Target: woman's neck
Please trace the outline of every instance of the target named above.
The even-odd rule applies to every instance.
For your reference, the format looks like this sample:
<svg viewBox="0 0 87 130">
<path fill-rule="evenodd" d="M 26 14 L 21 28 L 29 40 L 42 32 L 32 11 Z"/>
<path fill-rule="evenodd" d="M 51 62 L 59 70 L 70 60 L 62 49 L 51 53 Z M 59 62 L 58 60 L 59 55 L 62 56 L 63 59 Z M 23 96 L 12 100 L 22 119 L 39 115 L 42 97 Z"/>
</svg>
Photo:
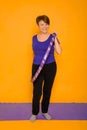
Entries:
<svg viewBox="0 0 87 130">
<path fill-rule="evenodd" d="M 48 31 L 47 33 L 40 32 L 39 34 L 45 36 L 49 35 Z"/>
</svg>

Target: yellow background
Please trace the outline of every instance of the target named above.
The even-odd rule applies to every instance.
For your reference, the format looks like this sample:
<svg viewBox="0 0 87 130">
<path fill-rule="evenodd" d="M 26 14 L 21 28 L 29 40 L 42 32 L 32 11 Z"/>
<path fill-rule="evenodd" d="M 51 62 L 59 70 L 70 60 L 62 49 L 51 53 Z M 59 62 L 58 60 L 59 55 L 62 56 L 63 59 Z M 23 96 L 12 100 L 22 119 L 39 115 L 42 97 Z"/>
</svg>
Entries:
<svg viewBox="0 0 87 130">
<path fill-rule="evenodd" d="M 87 3 L 86 0 L 30 0 L 6 0 L 0 1 L 0 102 L 31 102 L 32 96 L 32 83 L 30 82 L 31 74 L 31 69 L 33 57 L 32 46 L 32 36 L 37 33 L 38 33 L 38 29 L 35 22 L 36 16 L 44 14 L 48 15 L 51 21 L 49 32 L 57 32 L 58 36 L 60 40 L 63 52 L 59 55 L 55 54 L 57 65 L 57 72 L 54 84 L 51 98 L 51 102 L 87 102 L 87 83 L 86 79 L 87 69 L 87 59 L 86 50 L 87 52 L 86 31 L 87 28 L 86 23 L 86 7 Z M 21 122 L 0 122 L 0 126 L 4 129 L 14 129 L 18 128 L 22 130 L 23 129 L 31 129 L 36 128 L 41 129 L 41 128 L 45 129 L 48 128 L 52 129 L 57 127 L 59 129 L 69 129 L 86 130 L 87 122 L 73 121 L 42 121 L 37 121 L 34 125 L 29 122 L 25 122 L 19 121 Z"/>
<path fill-rule="evenodd" d="M 87 95 L 86 97 L 87 90 L 87 86 L 86 77 L 87 69 L 86 67 L 87 63 L 86 46 L 87 48 L 86 39 L 86 0 L 69 0 L 71 1 L 65 0 L 47 0 L 42 1 L 38 0 L 29 0 L 7 1 L 3 0 L 0 5 L 0 102 L 31 102 L 32 92 L 32 83 L 30 82 L 31 74 L 31 69 L 33 57 L 32 44 L 32 36 L 37 33 L 38 33 L 38 28 L 35 22 L 36 17 L 39 15 L 44 14 L 48 15 L 51 21 L 51 23 L 49 31 L 51 33 L 55 31 L 57 33 L 61 43 L 62 49 L 63 50 L 61 55 L 57 55 L 55 52 L 55 54 L 57 65 L 57 72 L 54 84 L 51 98 L 51 102 L 86 102 L 87 100 Z"/>
</svg>

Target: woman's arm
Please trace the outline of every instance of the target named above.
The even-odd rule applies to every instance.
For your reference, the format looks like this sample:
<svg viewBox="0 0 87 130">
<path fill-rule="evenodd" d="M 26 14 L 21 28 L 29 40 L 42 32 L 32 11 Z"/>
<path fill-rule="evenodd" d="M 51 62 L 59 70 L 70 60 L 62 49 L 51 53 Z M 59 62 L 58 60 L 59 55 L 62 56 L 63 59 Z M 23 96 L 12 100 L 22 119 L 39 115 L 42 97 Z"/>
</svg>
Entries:
<svg viewBox="0 0 87 130">
<path fill-rule="evenodd" d="M 62 52 L 62 47 L 61 49 L 60 43 L 57 37 L 55 37 L 54 48 L 57 53 L 57 54 L 61 54 Z"/>
</svg>

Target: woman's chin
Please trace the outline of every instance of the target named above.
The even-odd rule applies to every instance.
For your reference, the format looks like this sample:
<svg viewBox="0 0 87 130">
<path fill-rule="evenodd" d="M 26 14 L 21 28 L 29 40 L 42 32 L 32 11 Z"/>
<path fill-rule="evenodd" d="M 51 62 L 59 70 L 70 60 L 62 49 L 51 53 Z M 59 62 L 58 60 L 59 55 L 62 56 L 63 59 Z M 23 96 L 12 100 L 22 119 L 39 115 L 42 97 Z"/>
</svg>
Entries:
<svg viewBox="0 0 87 130">
<path fill-rule="evenodd" d="M 45 33 L 49 33 L 46 31 L 42 31 L 42 33 L 47 34 Z"/>
</svg>

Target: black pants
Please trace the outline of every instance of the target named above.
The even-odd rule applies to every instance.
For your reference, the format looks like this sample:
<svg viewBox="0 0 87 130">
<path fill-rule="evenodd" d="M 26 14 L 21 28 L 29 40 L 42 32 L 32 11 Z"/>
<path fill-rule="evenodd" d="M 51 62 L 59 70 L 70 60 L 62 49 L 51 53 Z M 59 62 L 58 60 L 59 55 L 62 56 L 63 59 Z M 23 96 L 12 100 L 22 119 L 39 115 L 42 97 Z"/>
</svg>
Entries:
<svg viewBox="0 0 87 130">
<path fill-rule="evenodd" d="M 37 115 L 39 111 L 39 108 L 41 95 L 43 95 L 41 104 L 41 108 L 43 113 L 47 113 L 49 105 L 49 104 L 51 93 L 52 88 L 54 80 L 56 73 L 56 71 L 57 67 L 56 62 L 51 62 L 53 63 L 45 64 L 44 66 L 36 80 L 34 81 L 33 86 L 33 92 L 32 107 L 32 114 Z M 37 70 L 39 66 L 40 65 L 33 64 L 32 67 L 32 76 L 34 75 Z"/>
</svg>

